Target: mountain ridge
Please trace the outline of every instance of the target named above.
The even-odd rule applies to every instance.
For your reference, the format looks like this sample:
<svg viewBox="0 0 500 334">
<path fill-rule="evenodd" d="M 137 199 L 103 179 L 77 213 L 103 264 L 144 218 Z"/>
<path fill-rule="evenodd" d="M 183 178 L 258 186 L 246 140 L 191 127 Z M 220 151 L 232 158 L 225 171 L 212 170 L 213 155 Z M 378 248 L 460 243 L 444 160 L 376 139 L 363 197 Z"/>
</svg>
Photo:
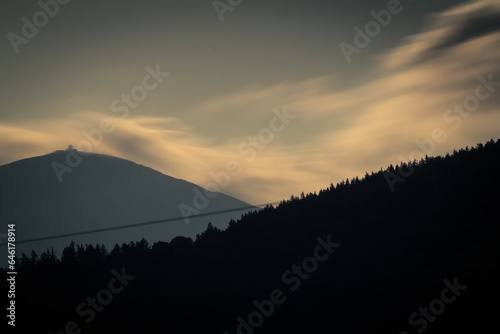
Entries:
<svg viewBox="0 0 500 334">
<path fill-rule="evenodd" d="M 3 223 L 16 222 L 19 226 L 19 239 L 30 239 L 52 234 L 56 235 L 111 226 L 178 217 L 182 215 L 178 207 L 182 202 L 191 206 L 195 195 L 194 190 L 212 195 L 207 205 L 198 212 L 204 213 L 252 206 L 247 203 L 222 193 L 213 193 L 191 182 L 173 177 L 129 160 L 107 155 L 92 153 L 83 157 L 81 163 L 68 174 L 64 174 L 63 182 L 59 182 L 51 165 L 55 162 L 63 164 L 68 151 L 56 151 L 45 155 L 23 159 L 0 166 L 0 201 L 5 208 L 0 217 Z M 204 229 L 209 221 L 219 228 L 224 228 L 232 218 L 238 218 L 238 211 L 209 218 L 196 218 L 147 228 L 149 238 L 157 239 L 159 234 L 165 239 L 170 239 L 179 235 L 193 237 Z M 127 241 L 133 237 L 129 232 L 122 231 L 111 234 L 107 232 L 109 241 L 98 236 L 77 238 L 82 242 L 92 243 L 99 242 L 111 247 L 118 241 Z M 54 246 L 59 252 L 66 242 L 41 243 L 34 247 L 39 250 Z M 119 234 L 124 238 L 113 238 Z M 138 233 L 144 233 L 142 228 Z"/>
<path fill-rule="evenodd" d="M 93 245 L 68 245 L 60 260 L 50 252 L 21 258 L 19 267 L 21 284 L 19 302 L 34 315 L 33 322 L 22 324 L 26 329 L 55 329 L 73 317 L 75 307 L 86 295 L 93 295 L 104 286 L 112 269 L 121 269 L 134 277 L 125 294 L 104 315 L 91 324 L 80 322 L 84 330 L 105 333 L 119 332 L 128 333 L 166 331 L 196 333 L 323 333 L 326 327 L 341 333 L 453 333 L 487 332 L 497 321 L 499 292 L 496 288 L 500 263 L 498 211 L 500 180 L 500 140 L 468 149 L 461 149 L 453 153 L 389 167 L 364 177 L 340 182 L 318 192 L 291 198 L 277 205 L 244 214 L 237 222 L 231 221 L 224 231 L 210 226 L 194 240 L 180 237 L 168 242 L 159 241 L 150 246 L 147 240 L 118 245 L 109 252 Z M 412 166 L 415 172 L 392 191 L 384 173 L 399 174 L 400 167 L 405 171 Z M 457 300 L 444 299 L 442 290 L 449 297 L 455 294 Z M 51 308 L 39 310 L 49 299 Z M 123 319 L 147 319 L 147 321 L 123 321 Z"/>
</svg>

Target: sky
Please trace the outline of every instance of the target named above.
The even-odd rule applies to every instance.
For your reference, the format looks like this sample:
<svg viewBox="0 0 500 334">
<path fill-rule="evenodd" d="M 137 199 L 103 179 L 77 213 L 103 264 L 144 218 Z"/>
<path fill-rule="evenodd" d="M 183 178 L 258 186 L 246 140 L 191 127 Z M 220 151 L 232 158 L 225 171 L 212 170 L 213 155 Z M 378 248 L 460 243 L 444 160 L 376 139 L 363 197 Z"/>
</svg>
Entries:
<svg viewBox="0 0 500 334">
<path fill-rule="evenodd" d="M 220 191 L 253 204 L 272 202 L 319 190 L 339 181 L 422 156 L 442 155 L 460 148 L 500 137 L 500 1 L 370 0 L 307 1 L 285 0 L 96 1 L 60 0 L 25 1 L 3 0 L 0 4 L 0 91 L 2 103 L 0 111 L 0 165 L 28 157 L 43 155 L 73 145 L 80 151 L 108 154 L 130 160 L 202 186 L 219 177 Z"/>
</svg>

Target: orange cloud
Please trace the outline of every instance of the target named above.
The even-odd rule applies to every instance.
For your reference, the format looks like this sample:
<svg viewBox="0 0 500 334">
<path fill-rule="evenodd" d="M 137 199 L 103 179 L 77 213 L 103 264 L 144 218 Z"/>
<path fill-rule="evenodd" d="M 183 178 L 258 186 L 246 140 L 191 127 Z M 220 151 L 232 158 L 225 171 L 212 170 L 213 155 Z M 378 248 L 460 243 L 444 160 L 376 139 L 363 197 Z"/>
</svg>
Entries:
<svg viewBox="0 0 500 334">
<path fill-rule="evenodd" d="M 62 119 L 16 124 L 0 124 L 4 139 L 0 145 L 0 162 L 5 163 L 25 157 L 48 153 L 46 148 L 61 149 L 87 139 L 81 131 L 96 128 L 103 117 L 111 119 L 116 130 L 103 136 L 102 142 L 93 151 L 125 158 L 158 170 L 166 174 L 205 186 L 211 179 L 208 173 L 223 170 L 228 161 L 236 160 L 242 168 L 242 172 L 232 178 L 230 184 L 221 191 L 255 204 L 280 200 L 300 193 L 318 190 L 347 177 L 353 177 L 408 158 L 410 153 L 418 148 L 415 141 L 430 138 L 434 129 L 441 128 L 448 138 L 442 143 L 436 143 L 434 154 L 443 154 L 457 148 L 500 136 L 498 104 L 500 100 L 500 87 L 492 87 L 495 91 L 455 129 L 442 116 L 455 104 L 462 104 L 469 95 L 475 94 L 479 76 L 487 77 L 491 74 L 494 82 L 500 82 L 500 28 L 493 23 L 482 29 L 471 29 L 471 19 L 489 18 L 499 12 L 500 5 L 495 1 L 476 1 L 433 16 L 433 21 L 423 32 L 409 38 L 400 46 L 381 56 L 377 77 L 352 89 L 343 89 L 335 78 L 321 77 L 301 82 L 283 83 L 270 87 L 253 87 L 232 95 L 215 97 L 184 111 L 182 119 L 169 117 L 133 117 L 123 120 L 101 112 L 75 112 Z M 238 145 L 268 126 L 274 109 L 284 107 L 297 117 L 281 132 L 250 162 L 238 152 Z"/>
</svg>

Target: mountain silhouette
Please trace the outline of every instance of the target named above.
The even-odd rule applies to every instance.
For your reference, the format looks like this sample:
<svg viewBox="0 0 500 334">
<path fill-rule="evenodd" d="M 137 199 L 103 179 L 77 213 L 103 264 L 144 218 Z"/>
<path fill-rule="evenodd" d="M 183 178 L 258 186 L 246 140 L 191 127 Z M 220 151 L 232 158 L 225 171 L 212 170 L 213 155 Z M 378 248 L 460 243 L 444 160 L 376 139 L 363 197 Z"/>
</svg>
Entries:
<svg viewBox="0 0 500 334">
<path fill-rule="evenodd" d="M 244 202 L 221 193 L 212 193 L 192 183 L 165 175 L 152 169 L 127 160 L 100 154 L 90 154 L 82 157 L 81 161 L 77 166 L 72 159 L 67 160 L 70 150 L 59 151 L 46 155 L 17 161 L 0 167 L 0 202 L 3 208 L 0 217 L 3 226 L 8 223 L 16 223 L 18 241 L 53 235 L 57 235 L 183 216 L 178 206 L 182 203 L 191 208 L 187 213 L 204 213 L 252 206 Z M 169 240 L 177 236 L 193 237 L 204 230 L 208 218 L 217 228 L 225 228 L 230 219 L 240 217 L 243 211 L 236 211 L 203 218 L 194 218 L 147 226 L 74 237 L 34 242 L 18 245 L 18 252 L 22 251 L 28 254 L 33 248 L 38 252 L 54 247 L 59 257 L 63 248 L 72 240 L 79 243 L 102 244 L 111 249 L 116 243 L 126 242 L 144 237 L 150 241 Z M 72 171 L 62 175 L 62 183 L 58 178 L 53 166 L 64 166 Z M 200 203 L 193 204 L 194 199 Z M 198 197 L 203 196 L 206 202 Z"/>
<path fill-rule="evenodd" d="M 21 317 L 17 329 L 24 333 L 40 332 L 115 333 L 309 333 L 486 333 L 497 324 L 500 293 L 497 288 L 500 265 L 500 228 L 498 214 L 500 179 L 500 141 L 490 141 L 470 149 L 466 147 L 450 154 L 403 163 L 340 182 L 318 192 L 293 196 L 277 205 L 245 213 L 238 221 L 231 220 L 225 231 L 206 223 L 206 229 L 195 238 L 177 237 L 169 241 L 158 241 L 150 244 L 139 236 L 108 251 L 101 246 L 68 244 L 60 258 L 51 252 L 29 254 L 18 259 L 16 302 L 19 314 L 29 314 L 29 321 Z M 0 268 L 0 279 L 5 282 L 9 275 Z"/>
</svg>

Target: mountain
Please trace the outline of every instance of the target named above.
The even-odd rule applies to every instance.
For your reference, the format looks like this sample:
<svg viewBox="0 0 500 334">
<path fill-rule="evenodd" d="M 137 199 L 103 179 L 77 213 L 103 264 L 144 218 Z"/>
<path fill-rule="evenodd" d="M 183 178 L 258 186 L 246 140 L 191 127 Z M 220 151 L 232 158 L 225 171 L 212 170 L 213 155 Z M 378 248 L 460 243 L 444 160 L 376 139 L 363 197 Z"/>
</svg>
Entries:
<svg viewBox="0 0 500 334">
<path fill-rule="evenodd" d="M 210 226 L 193 241 L 179 237 L 169 242 L 132 242 L 114 249 L 108 254 L 93 247 L 68 246 L 61 261 L 48 253 L 20 259 L 18 266 L 16 301 L 19 314 L 28 315 L 31 321 L 18 321 L 19 332 L 63 332 L 65 327 L 86 333 L 259 333 L 427 333 L 488 333 L 498 322 L 500 292 L 497 288 L 500 269 L 500 226 L 498 216 L 500 177 L 500 140 L 459 150 L 441 157 L 428 157 L 341 182 L 320 191 L 295 197 L 278 205 L 247 213 L 223 231 Z M 8 277 L 5 271 L 0 270 L 0 281 Z"/>
<path fill-rule="evenodd" d="M 157 220 L 182 216 L 179 206 L 183 202 L 185 212 L 193 214 L 211 212 L 251 206 L 246 203 L 221 193 L 212 193 L 192 183 L 165 175 L 152 169 L 133 162 L 110 156 L 97 154 L 81 155 L 75 150 L 69 149 L 37 157 L 17 161 L 0 167 L 0 219 L 3 226 L 12 222 L 16 223 L 17 240 L 23 240 Z M 206 217 L 194 218 L 126 229 L 49 240 L 18 244 L 18 252 L 30 253 L 32 248 L 39 252 L 53 246 L 59 256 L 63 247 L 73 240 L 77 243 L 102 244 L 110 248 L 119 243 L 145 238 L 152 241 L 169 240 L 177 236 L 195 237 L 197 233 L 202 232 L 210 221 L 216 227 L 225 228 L 231 219 L 239 217 L 244 211 L 237 211 Z"/>
</svg>

